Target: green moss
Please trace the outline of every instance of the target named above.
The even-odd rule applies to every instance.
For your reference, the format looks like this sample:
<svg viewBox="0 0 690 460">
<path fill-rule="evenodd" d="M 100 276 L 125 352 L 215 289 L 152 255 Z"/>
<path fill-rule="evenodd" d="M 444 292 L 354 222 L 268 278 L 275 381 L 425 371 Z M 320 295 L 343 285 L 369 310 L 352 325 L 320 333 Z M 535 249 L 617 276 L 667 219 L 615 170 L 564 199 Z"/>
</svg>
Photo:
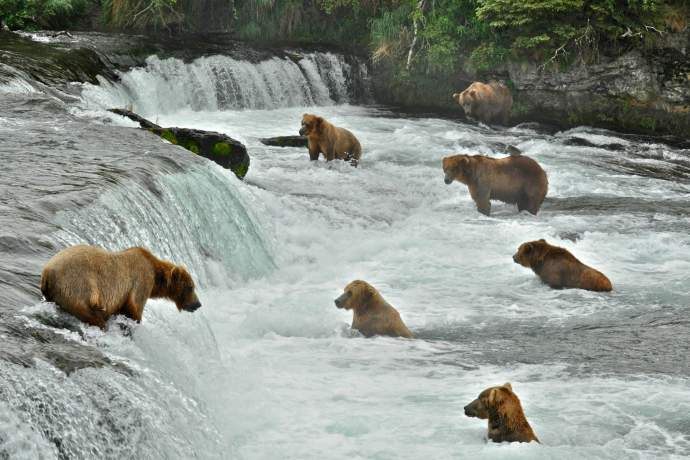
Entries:
<svg viewBox="0 0 690 460">
<path fill-rule="evenodd" d="M 220 156 L 225 156 L 229 155 L 232 151 L 232 146 L 225 142 L 219 142 L 215 144 L 214 145 L 212 150 L 214 154 Z"/>
<path fill-rule="evenodd" d="M 166 129 L 161 132 L 160 136 L 164 139 L 168 140 L 171 144 L 177 145 L 178 141 L 176 137 L 170 130 Z"/>
<path fill-rule="evenodd" d="M 654 118 L 650 116 L 642 116 L 639 120 L 639 124 L 641 127 L 650 131 L 655 131 L 656 129 L 657 124 L 657 120 Z"/>
<path fill-rule="evenodd" d="M 233 168 L 232 169 L 238 178 L 243 179 L 247 173 L 249 165 L 249 161 L 245 161 Z"/>
<path fill-rule="evenodd" d="M 188 141 L 184 143 L 184 147 L 195 154 L 199 154 L 200 150 L 200 149 L 197 143 L 192 140 L 188 140 Z"/>
</svg>

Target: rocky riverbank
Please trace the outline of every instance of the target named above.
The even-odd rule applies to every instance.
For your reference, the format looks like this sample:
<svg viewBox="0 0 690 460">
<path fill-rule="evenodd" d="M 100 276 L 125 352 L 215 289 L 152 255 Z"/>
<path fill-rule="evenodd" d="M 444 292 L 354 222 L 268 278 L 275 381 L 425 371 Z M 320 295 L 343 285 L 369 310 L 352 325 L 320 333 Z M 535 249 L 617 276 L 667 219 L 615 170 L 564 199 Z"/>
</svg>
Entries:
<svg viewBox="0 0 690 460">
<path fill-rule="evenodd" d="M 515 101 L 511 123 L 534 121 L 550 124 L 562 128 L 585 125 L 641 134 L 674 135 L 687 138 L 690 132 L 690 32 L 669 35 L 654 48 L 644 51 L 633 51 L 615 58 L 601 57 L 597 64 L 575 65 L 565 69 L 544 68 L 536 63 L 507 63 L 492 76 L 506 81 L 513 90 Z M 465 73 L 450 81 L 412 75 L 404 81 L 392 81 L 392 68 L 383 66 L 374 67 L 374 89 L 377 100 L 390 104 L 406 107 L 422 107 L 438 110 L 462 111 L 451 99 L 450 95 L 475 80 L 486 79 L 490 76 Z"/>
</svg>

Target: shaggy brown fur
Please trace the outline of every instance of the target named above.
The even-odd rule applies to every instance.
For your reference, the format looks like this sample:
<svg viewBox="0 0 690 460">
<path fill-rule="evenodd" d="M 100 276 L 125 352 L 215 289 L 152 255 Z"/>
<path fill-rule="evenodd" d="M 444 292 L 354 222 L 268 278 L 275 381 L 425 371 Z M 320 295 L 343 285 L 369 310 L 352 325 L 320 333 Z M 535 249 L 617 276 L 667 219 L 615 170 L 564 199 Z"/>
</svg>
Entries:
<svg viewBox="0 0 690 460">
<path fill-rule="evenodd" d="M 480 212 L 489 216 L 491 208 L 490 200 L 497 200 L 517 205 L 519 211 L 525 210 L 536 215 L 548 191 L 548 180 L 545 172 L 537 162 L 518 153 L 504 158 L 498 159 L 477 155 L 457 155 L 443 158 L 443 168 L 445 175 L 445 183 L 450 184 L 456 180 L 468 186 L 470 194 Z"/>
<path fill-rule="evenodd" d="M 531 269 L 540 277 L 543 282 L 556 289 L 567 288 L 577 288 L 595 291 L 612 291 L 612 284 L 608 278 L 597 270 L 582 263 L 566 249 L 548 244 L 543 238 L 539 240 L 523 243 L 513 257 L 514 262 Z"/>
<path fill-rule="evenodd" d="M 510 382 L 501 386 L 491 387 L 481 392 L 478 398 L 464 407 L 465 416 L 483 419 L 488 419 L 488 438 L 495 442 L 524 442 L 539 441 L 534 433 L 525 416 L 519 399 L 512 389 Z"/>
<path fill-rule="evenodd" d="M 300 135 L 307 136 L 310 159 L 315 161 L 319 159 L 319 154 L 323 154 L 324 157 L 328 162 L 336 158 L 350 161 L 352 165 L 356 167 L 360 160 L 361 156 L 361 146 L 358 140 L 351 132 L 346 129 L 336 127 L 321 117 L 310 114 L 304 114 L 300 131 Z"/>
<path fill-rule="evenodd" d="M 372 286 L 365 281 L 355 280 L 346 286 L 342 295 L 335 300 L 336 307 L 353 311 L 353 317 L 352 328 L 357 330 L 365 336 L 384 335 L 398 337 L 413 338 L 412 334 L 403 322 L 397 310 L 385 301 L 379 292 Z"/>
<path fill-rule="evenodd" d="M 489 123 L 498 121 L 504 124 L 508 122 L 513 103 L 513 99 L 510 91 L 508 87 L 501 82 L 492 81 L 487 84 L 479 82 L 474 82 L 466 89 L 460 93 L 453 94 L 453 98 L 463 109 L 467 116 L 474 118 L 485 123 Z"/>
<path fill-rule="evenodd" d="M 41 278 L 41 290 L 46 300 L 54 302 L 63 309 L 89 324 L 104 328 L 110 316 L 121 313 L 137 321 L 141 320 L 145 303 L 150 298 L 166 298 L 175 302 L 179 310 L 196 311 L 201 305 L 195 293 L 195 287 L 191 276 L 185 269 L 169 262 L 157 258 L 144 248 L 136 247 L 119 252 L 110 252 L 95 246 L 79 245 L 62 250 L 48 261 L 43 270 Z"/>
</svg>

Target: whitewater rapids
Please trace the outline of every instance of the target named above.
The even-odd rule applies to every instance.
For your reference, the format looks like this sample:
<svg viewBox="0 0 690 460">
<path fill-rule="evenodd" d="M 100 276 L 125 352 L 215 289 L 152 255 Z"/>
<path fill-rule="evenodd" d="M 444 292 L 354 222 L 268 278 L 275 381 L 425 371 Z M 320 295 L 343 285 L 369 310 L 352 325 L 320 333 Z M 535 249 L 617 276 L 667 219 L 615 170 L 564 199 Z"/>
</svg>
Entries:
<svg viewBox="0 0 690 460">
<path fill-rule="evenodd" d="M 554 134 L 530 125 L 499 129 L 357 105 L 337 80 L 302 81 L 310 64 L 281 62 L 252 69 L 226 61 L 223 65 L 253 82 L 243 99 L 220 101 L 217 83 L 198 69 L 216 68 L 223 59 L 185 63 L 152 58 L 148 66 L 125 74 L 120 82 L 84 87 L 72 124 L 83 128 L 106 118 L 118 126 L 99 124 L 94 137 L 110 129 L 125 136 L 131 123 L 104 114 L 105 107 L 129 105 L 158 124 L 220 131 L 246 143 L 253 160 L 245 181 L 152 136 L 156 158 L 136 157 L 137 169 L 150 164 L 150 180 L 118 174 L 106 190 L 86 205 L 57 212 L 49 239 L 58 247 L 85 241 L 113 249 L 138 244 L 188 266 L 199 280 L 202 308 L 193 315 L 179 313 L 166 301 L 149 301 L 141 325 L 129 324 L 130 334 L 114 324 L 105 332 L 90 328 L 68 336 L 135 370 L 125 379 L 109 368 L 79 370 L 65 378 L 45 365 L 39 369 L 4 368 L 9 380 L 30 382 L 37 374 L 74 420 L 88 420 L 91 411 L 107 410 L 129 417 L 125 408 L 142 406 L 132 419 L 149 432 L 128 432 L 116 419 L 93 444 L 111 455 L 118 441 L 132 444 L 128 454 L 145 458 L 332 459 L 684 458 L 690 450 L 690 322 L 690 152 L 655 142 L 584 127 Z M 538 216 L 517 212 L 515 206 L 494 202 L 490 218 L 478 213 L 464 185 L 444 185 L 440 158 L 455 153 L 499 155 L 508 143 L 539 162 L 549 175 L 549 194 Z M 565 247 L 613 280 L 613 294 L 549 289 L 531 272 L 510 259 L 520 243 L 540 238 Z M 316 113 L 356 134 L 364 147 L 361 165 L 356 169 L 343 162 L 309 162 L 305 149 L 262 146 L 259 138 L 296 134 L 303 112 Z M 486 387 L 510 381 L 541 444 L 487 444 L 485 422 L 465 417 L 461 409 Z M 397 309 L 418 339 L 364 338 L 350 332 L 351 314 L 335 308 L 333 301 L 350 280 L 367 279 Z M 7 446 L 33 445 L 44 458 L 57 458 L 61 452 L 45 434 L 45 416 L 0 402 L 0 433 L 4 427 Z M 261 82 L 279 66 L 303 68 L 287 83 L 307 89 L 273 105 L 265 96 L 275 90 Z M 122 385 L 100 407 L 71 402 L 69 397 L 105 384 Z M 37 302 L 22 309 L 25 315 L 58 315 L 53 306 Z M 165 148 L 183 167 L 167 171 L 159 158 Z M 82 180 L 84 168 L 64 166 L 66 180 Z M 72 435 L 75 457 L 89 458 L 77 433 Z M 5 133 L 31 129 L 28 122 L 5 125 Z M 88 150 L 88 134 L 83 131 L 72 148 Z M 198 75 L 196 95 L 170 96 L 187 90 Z"/>
</svg>

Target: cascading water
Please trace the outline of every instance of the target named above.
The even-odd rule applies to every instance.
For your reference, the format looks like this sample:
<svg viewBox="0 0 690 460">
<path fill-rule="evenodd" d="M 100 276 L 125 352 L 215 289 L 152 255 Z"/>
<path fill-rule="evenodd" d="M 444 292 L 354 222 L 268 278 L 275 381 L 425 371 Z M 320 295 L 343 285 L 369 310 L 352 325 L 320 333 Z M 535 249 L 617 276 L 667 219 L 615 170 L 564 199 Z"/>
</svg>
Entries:
<svg viewBox="0 0 690 460">
<path fill-rule="evenodd" d="M 72 111 L 106 118 L 103 108 L 127 105 L 162 124 L 221 131 L 246 143 L 253 161 L 245 181 L 143 131 L 68 115 L 65 106 L 32 93 L 0 97 L 0 138 L 9 157 L 0 184 L 0 238 L 2 301 L 12 307 L 0 319 L 0 457 L 91 458 L 385 459 L 390 458 L 683 458 L 690 449 L 690 383 L 688 306 L 690 302 L 690 150 L 586 127 L 553 134 L 531 125 L 497 129 L 434 118 L 411 118 L 380 109 L 353 106 L 352 75 L 341 58 L 303 56 L 294 60 L 275 58 L 254 63 L 216 55 L 189 62 L 151 57 L 146 66 L 122 72 L 119 81 L 83 86 L 82 101 Z M 83 242 L 114 248 L 140 244 L 189 267 L 199 281 L 202 308 L 193 314 L 178 311 L 167 301 L 149 301 L 141 325 L 116 317 L 105 332 L 87 327 L 40 300 L 36 287 L 42 263 L 63 245 Z M 491 218 L 478 214 L 464 186 L 443 184 L 440 158 L 453 153 L 499 154 L 510 143 L 541 163 L 549 175 L 550 192 L 538 217 L 516 212 L 515 207 L 494 202 Z M 566 248 L 613 279 L 613 294 L 550 289 L 510 258 L 519 244 L 539 237 Z M 365 149 L 358 169 L 343 162 L 309 162 L 305 149 L 264 147 L 258 138 L 296 133 L 305 105 L 308 109 L 357 134 Z M 461 409 L 486 387 L 511 381 L 542 444 L 486 444 L 486 422 L 465 417 Z M 367 279 L 397 308 L 417 339 L 363 338 L 349 331 L 350 314 L 336 309 L 332 300 L 355 278 Z"/>
<path fill-rule="evenodd" d="M 199 58 L 188 64 L 177 58 L 161 59 L 153 55 L 146 60 L 146 65 L 121 74 L 120 81 L 113 83 L 102 77 L 99 86 L 87 85 L 84 91 L 84 97 L 90 109 L 130 106 L 136 112 L 148 116 L 171 113 L 181 110 L 206 111 L 216 111 L 240 109 L 267 109 L 300 106 L 326 106 L 338 103 L 356 102 L 358 97 L 364 97 L 358 87 L 366 83 L 366 67 L 359 63 L 349 64 L 343 56 L 330 53 L 307 53 L 291 59 L 275 57 L 255 63 L 218 55 Z"/>
</svg>

